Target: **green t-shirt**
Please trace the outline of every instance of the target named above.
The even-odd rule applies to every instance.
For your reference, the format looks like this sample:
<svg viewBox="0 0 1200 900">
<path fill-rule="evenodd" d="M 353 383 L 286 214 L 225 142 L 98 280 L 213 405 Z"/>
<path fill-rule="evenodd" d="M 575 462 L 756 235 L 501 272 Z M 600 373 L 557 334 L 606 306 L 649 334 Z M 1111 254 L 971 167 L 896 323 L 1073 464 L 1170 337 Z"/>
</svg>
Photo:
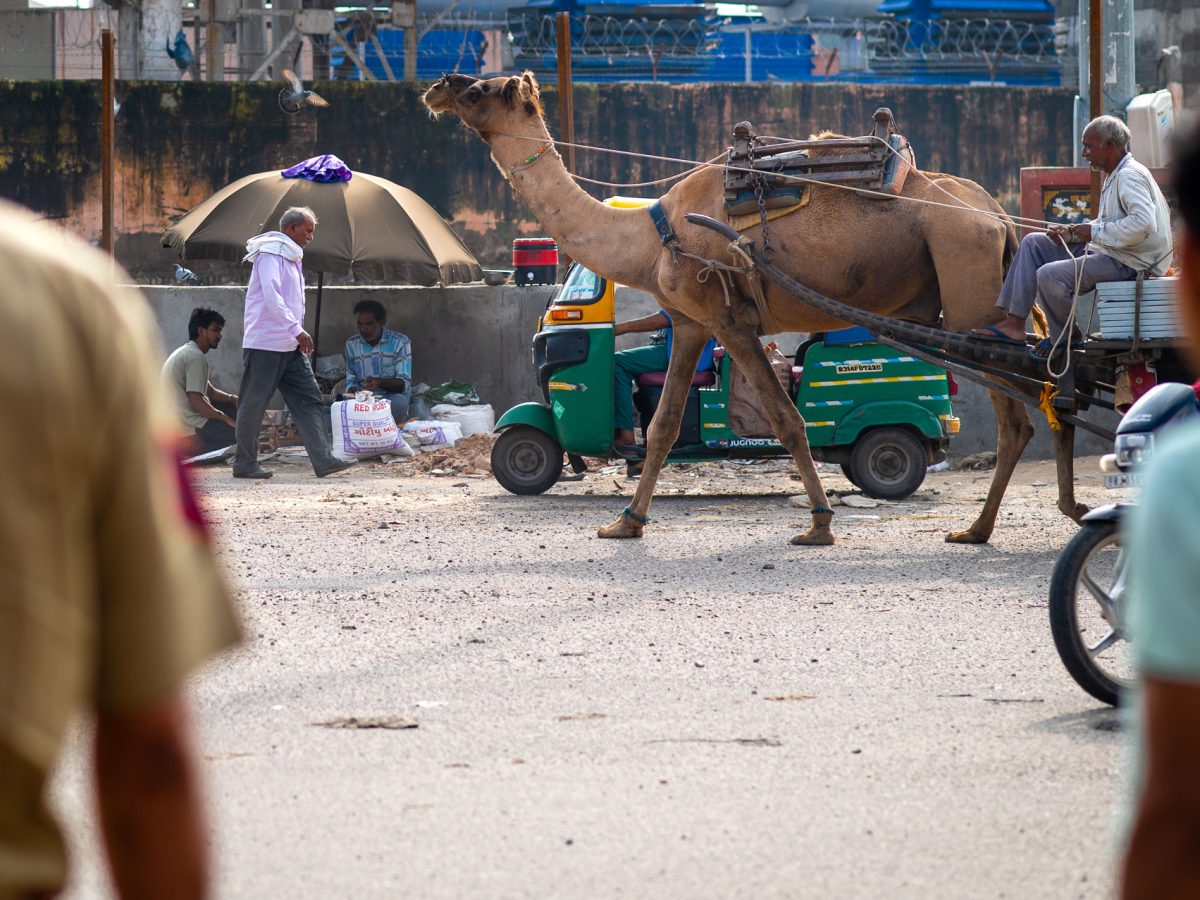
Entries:
<svg viewBox="0 0 1200 900">
<path fill-rule="evenodd" d="M 206 395 L 210 372 L 210 368 L 206 355 L 194 341 L 190 340 L 170 354 L 163 366 L 163 379 L 172 401 L 178 409 L 186 434 L 193 434 L 210 420 L 193 411 L 188 402 L 187 392 L 194 392 Z"/>
</svg>

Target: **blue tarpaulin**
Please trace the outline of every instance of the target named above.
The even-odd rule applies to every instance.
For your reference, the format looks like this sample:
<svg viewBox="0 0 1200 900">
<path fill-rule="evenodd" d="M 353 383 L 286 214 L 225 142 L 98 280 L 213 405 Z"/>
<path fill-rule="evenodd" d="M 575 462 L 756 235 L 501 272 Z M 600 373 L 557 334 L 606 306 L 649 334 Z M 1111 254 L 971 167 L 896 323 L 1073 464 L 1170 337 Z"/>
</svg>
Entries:
<svg viewBox="0 0 1200 900">
<path fill-rule="evenodd" d="M 885 0 L 878 8 L 877 12 L 915 16 L 951 14 L 956 12 L 981 13 L 994 13 L 998 15 L 1010 15 L 1016 13 L 1053 15 L 1054 11 L 1052 3 L 1047 0 Z"/>
</svg>

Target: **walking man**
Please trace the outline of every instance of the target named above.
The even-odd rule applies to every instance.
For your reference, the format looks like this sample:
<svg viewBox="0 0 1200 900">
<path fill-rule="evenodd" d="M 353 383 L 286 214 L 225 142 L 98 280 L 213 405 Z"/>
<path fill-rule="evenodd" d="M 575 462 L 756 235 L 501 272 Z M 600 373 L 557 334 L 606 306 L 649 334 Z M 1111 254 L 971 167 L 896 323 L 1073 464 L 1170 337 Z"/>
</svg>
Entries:
<svg viewBox="0 0 1200 900">
<path fill-rule="evenodd" d="M 261 467 L 257 460 L 259 434 L 263 415 L 274 392 L 278 389 L 294 419 L 316 475 L 322 477 L 344 470 L 352 464 L 333 457 L 325 424 L 325 408 L 307 354 L 314 350 L 314 340 L 303 328 L 304 304 L 302 265 L 303 249 L 314 237 L 317 220 L 312 209 L 294 206 L 283 213 L 279 225 L 280 230 L 263 233 L 248 240 L 246 260 L 253 264 L 245 305 L 242 377 L 236 427 L 237 448 L 233 470 L 234 478 L 268 479 L 273 473 Z"/>
</svg>

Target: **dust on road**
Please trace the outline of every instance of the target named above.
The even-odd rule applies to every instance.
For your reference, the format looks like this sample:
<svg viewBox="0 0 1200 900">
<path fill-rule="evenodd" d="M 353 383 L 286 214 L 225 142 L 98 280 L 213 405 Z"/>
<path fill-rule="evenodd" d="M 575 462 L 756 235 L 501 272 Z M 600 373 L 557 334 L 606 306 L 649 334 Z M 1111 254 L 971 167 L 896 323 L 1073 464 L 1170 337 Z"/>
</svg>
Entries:
<svg viewBox="0 0 1200 900">
<path fill-rule="evenodd" d="M 195 691 L 216 833 L 220 897 L 489 897 L 1095 897 L 1112 884 L 1107 827 L 1117 792 L 1122 740 L 1113 717 L 1074 686 L 1056 658 L 1044 608 L 1049 569 L 1075 527 L 1056 512 L 1052 461 L 1019 467 L 989 546 L 947 546 L 942 538 L 975 517 L 992 475 L 987 471 L 932 472 L 918 493 L 904 502 L 836 508 L 834 548 L 798 548 L 787 543 L 809 517 L 789 500 L 801 489 L 778 462 L 667 467 L 641 541 L 598 541 L 594 529 L 618 515 L 636 485 L 619 471 L 593 472 L 537 498 L 510 496 L 490 478 L 417 471 L 424 464 L 362 465 L 339 477 L 317 481 L 304 466 L 279 466 L 269 482 L 235 482 L 221 469 L 200 471 L 199 486 L 243 613 L 247 644 L 197 677 Z M 96 896 L 99 878 L 87 827 L 75 837 L 88 864 L 73 896 Z M 1084 502 L 1108 502 L 1093 459 L 1080 459 L 1078 492 Z M 833 465 L 822 470 L 828 489 L 849 495 L 854 490 Z M 348 721 L 396 720 L 415 727 L 312 727 Z M 78 772 L 64 777 L 64 803 L 82 802 Z"/>
</svg>

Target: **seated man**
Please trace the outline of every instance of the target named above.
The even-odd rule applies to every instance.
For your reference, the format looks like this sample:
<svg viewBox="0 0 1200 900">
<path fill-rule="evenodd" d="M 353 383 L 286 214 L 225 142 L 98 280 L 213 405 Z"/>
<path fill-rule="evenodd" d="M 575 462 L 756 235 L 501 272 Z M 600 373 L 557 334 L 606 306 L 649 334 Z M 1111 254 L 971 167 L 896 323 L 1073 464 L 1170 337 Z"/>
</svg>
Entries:
<svg viewBox="0 0 1200 900">
<path fill-rule="evenodd" d="M 664 310 L 639 319 L 616 324 L 614 331 L 615 335 L 663 330 L 666 340 L 644 346 L 616 352 L 614 358 L 614 446 L 634 446 L 632 391 L 634 379 L 642 373 L 667 371 L 672 341 L 671 319 Z M 696 371 L 705 371 L 713 368 L 713 351 L 716 345 L 716 340 L 711 337 L 704 347 Z"/>
<path fill-rule="evenodd" d="M 1009 270 L 996 305 L 1007 315 L 1000 323 L 970 332 L 981 339 L 1025 343 L 1025 323 L 1036 298 L 1046 313 L 1051 335 L 1029 350 L 1034 357 L 1046 360 L 1067 324 L 1078 285 L 1078 294 L 1089 292 L 1100 282 L 1134 279 L 1140 269 L 1159 277 L 1167 272 L 1172 254 L 1169 211 L 1165 198 L 1148 169 L 1129 155 L 1130 131 L 1123 121 L 1111 116 L 1100 116 L 1087 125 L 1082 136 L 1082 154 L 1093 170 L 1105 172 L 1098 217 L 1093 221 L 1069 226 L 1053 225 L 1045 232 L 1025 236 Z"/>
<path fill-rule="evenodd" d="M 349 339 L 344 347 L 347 375 L 344 391 L 347 396 L 361 390 L 370 390 L 377 399 L 386 399 L 391 402 L 393 419 L 400 425 L 408 418 L 411 393 L 411 346 L 408 336 L 385 328 L 386 312 L 382 304 L 373 300 L 364 300 L 356 304 L 353 309 L 359 334 Z"/>
<path fill-rule="evenodd" d="M 220 344 L 225 320 L 221 314 L 209 308 L 194 308 L 190 316 L 188 325 L 189 341 L 171 353 L 162 367 L 162 377 L 166 388 L 178 407 L 185 434 L 192 438 L 199 452 L 235 445 L 235 421 L 231 413 L 237 410 L 238 396 L 218 390 L 210 383 L 210 364 L 205 355 Z M 225 409 L 218 408 L 214 403 L 223 405 Z"/>
</svg>

